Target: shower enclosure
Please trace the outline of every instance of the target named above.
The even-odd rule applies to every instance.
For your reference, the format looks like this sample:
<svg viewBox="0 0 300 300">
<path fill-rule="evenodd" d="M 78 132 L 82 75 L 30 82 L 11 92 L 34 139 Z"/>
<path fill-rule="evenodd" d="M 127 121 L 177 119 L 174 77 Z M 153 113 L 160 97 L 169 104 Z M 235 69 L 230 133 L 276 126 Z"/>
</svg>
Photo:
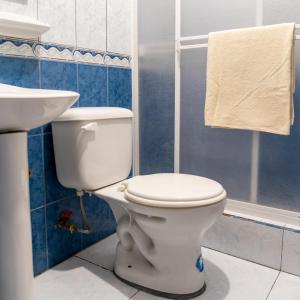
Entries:
<svg viewBox="0 0 300 300">
<path fill-rule="evenodd" d="M 155 172 L 179 172 L 204 176 L 217 180 L 224 185 L 230 199 L 288 211 L 300 213 L 300 106 L 298 102 L 300 98 L 300 50 L 299 46 L 300 40 L 296 41 L 296 67 L 295 120 L 290 136 L 284 136 L 240 130 L 209 128 L 204 126 L 204 111 L 206 76 L 206 65 L 207 47 L 186 49 L 178 55 L 176 41 L 185 37 L 206 35 L 210 32 L 238 28 L 289 22 L 300 24 L 300 2 L 296 0 L 226 0 L 222 1 L 214 0 L 138 0 L 138 70 L 139 74 L 140 172 L 144 174 Z M 189 40 L 189 45 L 194 44 Z"/>
</svg>

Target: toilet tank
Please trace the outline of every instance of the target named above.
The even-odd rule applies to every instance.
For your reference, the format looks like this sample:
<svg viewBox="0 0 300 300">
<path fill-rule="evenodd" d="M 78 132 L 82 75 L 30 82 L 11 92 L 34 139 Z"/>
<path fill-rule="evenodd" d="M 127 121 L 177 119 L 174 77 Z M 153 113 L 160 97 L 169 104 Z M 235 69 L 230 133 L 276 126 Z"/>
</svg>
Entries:
<svg viewBox="0 0 300 300">
<path fill-rule="evenodd" d="M 60 183 L 65 187 L 89 191 L 96 190 L 102 187 L 110 185 L 128 178 L 132 165 L 132 113 L 129 109 L 119 108 L 92 107 L 94 108 L 73 108 L 68 110 L 52 123 L 52 128 L 55 158 L 57 176 Z"/>
</svg>

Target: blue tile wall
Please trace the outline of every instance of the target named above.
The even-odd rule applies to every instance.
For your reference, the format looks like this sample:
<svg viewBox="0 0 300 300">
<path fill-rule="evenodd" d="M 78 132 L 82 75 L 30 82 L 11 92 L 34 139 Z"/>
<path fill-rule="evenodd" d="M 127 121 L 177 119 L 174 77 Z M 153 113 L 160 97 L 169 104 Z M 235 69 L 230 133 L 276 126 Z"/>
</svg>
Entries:
<svg viewBox="0 0 300 300">
<path fill-rule="evenodd" d="M 82 236 L 82 247 L 84 248 L 89 246 L 111 234 L 115 231 L 116 223 L 111 210 L 109 206 L 105 201 L 98 198 L 94 196 L 84 195 L 84 202 L 86 209 L 87 214 L 92 217 L 89 218 L 90 225 L 93 230 L 91 234 Z M 101 218 L 98 217 L 100 214 Z"/>
<path fill-rule="evenodd" d="M 49 124 L 39 128 L 31 130 L 28 137 L 30 184 L 30 196 L 32 227 L 34 272 L 38 274 L 68 258 L 77 252 L 115 232 L 116 224 L 112 212 L 106 202 L 95 197 L 85 196 L 86 207 L 94 232 L 88 236 L 77 233 L 70 234 L 54 228 L 61 211 L 72 210 L 74 214 L 74 222 L 81 227 L 81 218 L 79 202 L 74 190 L 64 188 L 57 180 L 53 147 L 51 128 Z M 102 66 L 63 61 L 45 60 L 0 56 L 0 68 L 6 72 L 0 72 L 0 82 L 26 87 L 79 91 L 82 96 L 75 106 L 118 106 L 131 108 L 131 70 L 123 68 Z"/>
<path fill-rule="evenodd" d="M 78 74 L 79 92 L 81 95 L 79 102 L 80 102 L 80 106 L 108 106 L 107 87 L 107 67 L 102 67 L 90 65 L 78 65 Z"/>
<path fill-rule="evenodd" d="M 34 267 L 34 274 L 38 274 L 42 272 L 47 269 L 47 264 L 48 266 L 47 259 L 48 261 L 47 254 L 47 245 L 46 230 L 45 207 L 31 211 L 32 234 L 33 259 Z"/>
<path fill-rule="evenodd" d="M 52 134 L 44 134 L 43 138 L 44 144 L 44 161 L 45 183 L 46 203 L 51 203 L 65 198 L 75 196 L 75 191 L 71 189 L 68 189 L 62 186 L 58 181 L 56 174 L 55 160 L 54 153 L 53 145 Z"/>
<path fill-rule="evenodd" d="M 0 59 L 0 68 L 3 72 L 0 72 L 0 82 L 3 83 L 15 85 L 32 88 L 40 88 L 39 73 L 39 60 L 35 59 L 28 59 L 9 57 L 2 56 Z"/>
<path fill-rule="evenodd" d="M 30 191 L 31 209 L 35 209 L 44 205 L 45 205 L 45 184 L 44 171 L 43 148 L 43 139 L 42 135 L 30 135 L 28 139 L 29 164 L 30 168 L 30 177 L 29 181 L 30 187 Z"/>
<path fill-rule="evenodd" d="M 23 87 L 34 88 L 40 88 L 39 73 L 39 61 L 35 59 L 25 59 L 12 57 L 0 56 L 0 69 L 5 71 L 0 72 L 0 82 L 2 83 L 15 85 Z M 41 132 L 41 128 L 38 128 L 31 130 L 30 134 L 37 134 Z"/>
<path fill-rule="evenodd" d="M 109 68 L 108 71 L 108 95 L 109 105 L 112 106 L 131 108 L 132 90 L 131 86 L 132 86 L 131 80 L 126 79 L 131 77 L 130 74 L 131 70 L 127 69 L 117 68 Z"/>
<path fill-rule="evenodd" d="M 41 87 L 46 89 L 67 90 L 74 91 L 78 91 L 77 80 L 77 66 L 75 63 L 71 63 L 54 61 L 47 61 L 43 60 L 40 64 L 41 74 Z"/>
<path fill-rule="evenodd" d="M 58 230 L 54 228 L 57 221 L 57 216 L 63 211 L 72 210 L 74 214 L 72 218 L 73 222 L 79 226 L 81 226 L 80 210 L 79 205 L 78 199 L 75 197 L 69 197 L 46 206 L 47 233 L 48 259 L 48 267 L 52 267 L 57 264 L 73 255 L 82 249 L 81 244 L 81 236 L 79 233 L 75 233 L 71 234 L 66 231 L 62 230 Z"/>
</svg>

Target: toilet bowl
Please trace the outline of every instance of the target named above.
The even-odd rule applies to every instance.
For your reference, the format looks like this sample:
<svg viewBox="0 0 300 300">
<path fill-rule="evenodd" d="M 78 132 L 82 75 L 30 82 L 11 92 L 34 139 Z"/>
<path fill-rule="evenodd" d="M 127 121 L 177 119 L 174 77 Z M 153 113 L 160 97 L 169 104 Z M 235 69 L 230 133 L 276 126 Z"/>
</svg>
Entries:
<svg viewBox="0 0 300 300">
<path fill-rule="evenodd" d="M 175 299 L 189 299 L 201 294 L 205 291 L 204 266 L 201 251 L 201 243 L 203 235 L 208 228 L 213 225 L 224 210 L 226 199 L 226 192 L 220 184 L 208 178 L 185 174 L 167 173 L 138 176 L 126 179 L 130 172 L 132 160 L 132 114 L 129 110 L 118 108 L 74 108 L 67 111 L 52 124 L 54 147 L 58 179 L 62 185 L 82 191 L 92 192 L 98 197 L 107 201 L 112 209 L 117 222 L 117 232 L 119 239 L 114 266 L 114 273 L 118 278 L 135 287 L 160 296 Z"/>
</svg>

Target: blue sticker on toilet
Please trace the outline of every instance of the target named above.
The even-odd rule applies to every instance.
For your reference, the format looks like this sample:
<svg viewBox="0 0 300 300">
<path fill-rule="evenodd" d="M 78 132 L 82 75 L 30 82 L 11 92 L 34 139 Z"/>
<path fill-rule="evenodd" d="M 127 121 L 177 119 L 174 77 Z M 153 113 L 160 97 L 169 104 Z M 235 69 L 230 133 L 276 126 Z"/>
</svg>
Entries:
<svg viewBox="0 0 300 300">
<path fill-rule="evenodd" d="M 204 268 L 203 259 L 202 260 L 202 255 L 200 255 L 197 261 L 196 266 L 200 273 L 201 272 L 202 272 Z"/>
</svg>

